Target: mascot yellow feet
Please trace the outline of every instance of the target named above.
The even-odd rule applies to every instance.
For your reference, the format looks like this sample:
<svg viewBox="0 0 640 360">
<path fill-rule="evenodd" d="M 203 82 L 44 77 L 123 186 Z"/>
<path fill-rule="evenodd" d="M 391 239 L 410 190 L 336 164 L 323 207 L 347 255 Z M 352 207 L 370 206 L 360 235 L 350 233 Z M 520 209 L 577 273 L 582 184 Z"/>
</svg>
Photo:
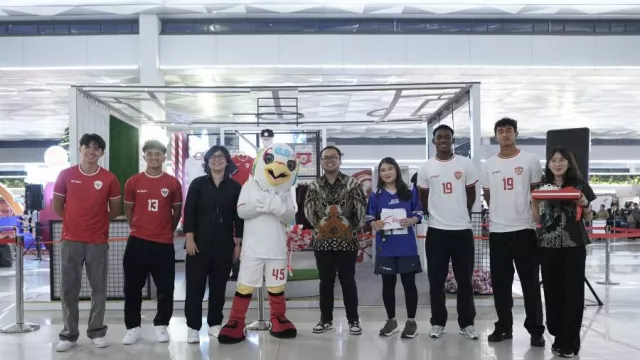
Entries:
<svg viewBox="0 0 640 360">
<path fill-rule="evenodd" d="M 233 344 L 241 342 L 246 339 L 245 320 L 247 311 L 251 301 L 252 295 L 251 293 L 243 294 L 237 291 L 235 295 L 230 313 L 229 320 L 225 326 L 221 330 L 218 337 L 219 344 Z"/>
<path fill-rule="evenodd" d="M 285 315 L 286 311 L 286 301 L 284 296 L 284 292 L 275 293 L 269 292 L 270 318 L 271 324 L 272 324 L 270 332 L 271 335 L 277 338 L 286 339 L 295 338 L 297 335 L 297 330 L 293 323 L 290 322 Z"/>
</svg>

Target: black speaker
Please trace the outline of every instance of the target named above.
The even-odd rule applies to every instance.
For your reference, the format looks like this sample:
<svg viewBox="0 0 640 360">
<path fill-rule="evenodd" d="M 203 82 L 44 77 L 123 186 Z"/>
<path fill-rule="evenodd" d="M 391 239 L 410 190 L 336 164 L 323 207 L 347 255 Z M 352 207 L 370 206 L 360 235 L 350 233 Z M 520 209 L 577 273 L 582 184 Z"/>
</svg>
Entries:
<svg viewBox="0 0 640 360">
<path fill-rule="evenodd" d="M 551 150 L 555 147 L 561 146 L 571 151 L 574 156 L 584 180 L 588 182 L 589 174 L 589 159 L 591 143 L 590 132 L 590 128 L 576 128 L 572 129 L 568 129 L 552 130 L 547 132 L 546 145 L 546 150 L 547 158 L 549 158 Z"/>
<path fill-rule="evenodd" d="M 34 211 L 39 211 L 43 209 L 43 186 L 40 184 L 26 184 L 25 189 L 25 210 L 29 212 Z"/>
</svg>

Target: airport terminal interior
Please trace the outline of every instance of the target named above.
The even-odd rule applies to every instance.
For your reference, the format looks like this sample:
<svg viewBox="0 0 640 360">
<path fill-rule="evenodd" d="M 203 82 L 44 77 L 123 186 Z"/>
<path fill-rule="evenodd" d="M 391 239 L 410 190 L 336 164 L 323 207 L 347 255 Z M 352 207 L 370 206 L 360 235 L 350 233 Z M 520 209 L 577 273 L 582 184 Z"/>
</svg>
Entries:
<svg viewBox="0 0 640 360">
<path fill-rule="evenodd" d="M 435 155 L 432 131 L 442 124 L 453 128 L 455 156 L 469 157 L 478 170 L 500 150 L 493 124 L 504 116 L 518 121 L 517 148 L 537 156 L 543 168 L 549 147 L 562 145 L 572 149 L 597 198 L 591 204 L 597 216 L 587 226 L 591 244 L 587 246 L 584 310 L 580 335 L 582 346 L 575 358 L 587 360 L 640 360 L 640 109 L 640 6 L 632 1 L 506 0 L 424 1 L 358 0 L 341 1 L 289 0 L 0 0 L 0 359 L 143 359 L 391 360 L 546 360 L 560 358 L 552 349 L 553 337 L 546 332 L 546 347 L 532 347 L 524 324 L 525 299 L 517 273 L 513 285 L 513 340 L 489 342 L 497 318 L 493 296 L 488 235 L 491 207 L 482 197 L 481 185 L 471 216 L 474 244 L 473 284 L 478 340 L 469 340 L 459 333 L 456 302 L 457 285 L 451 268 L 445 285 L 448 316 L 444 337 L 430 338 L 430 288 L 427 272 L 417 274 L 419 336 L 412 339 L 378 335 L 387 320 L 380 276 L 374 274 L 377 247 L 368 228 L 360 232 L 355 272 L 362 335 L 350 335 L 340 282 L 336 281 L 333 329 L 319 335 L 311 331 L 320 319 L 319 275 L 312 245 L 312 230 L 304 224 L 304 196 L 310 183 L 322 176 L 321 149 L 332 144 L 343 152 L 340 171 L 356 180 L 368 196 L 377 186 L 381 158 L 394 157 L 407 184 L 425 161 Z M 61 253 L 62 221 L 52 208 L 53 186 L 61 170 L 79 163 L 78 143 L 84 133 L 97 133 L 106 140 L 106 152 L 99 165 L 114 173 L 121 183 L 147 167 L 141 152 L 144 141 L 159 140 L 168 150 L 163 170 L 177 178 L 185 195 L 192 181 L 203 174 L 203 155 L 212 145 L 225 145 L 246 182 L 253 162 L 266 141 L 288 144 L 294 151 L 299 168 L 296 186 L 296 224 L 287 224 L 288 268 L 286 292 L 287 315 L 299 330 L 295 339 L 277 339 L 266 330 L 247 330 L 247 340 L 235 345 L 221 344 L 209 334 L 206 321 L 207 293 L 199 344 L 187 343 L 185 246 L 186 236 L 180 223 L 174 235 L 175 291 L 168 343 L 157 343 L 153 326 L 158 292 L 150 277 L 143 291 L 141 341 L 125 346 L 123 257 L 130 230 L 124 215 L 110 221 L 106 313 L 108 348 L 96 348 L 85 334 L 89 317 L 91 290 L 85 273 L 80 291 L 80 337 L 76 347 L 66 352 L 55 351 L 63 325 L 61 297 Z M 269 305 L 255 293 L 246 320 L 269 320 Z M 416 225 L 416 242 L 422 268 L 427 269 L 425 224 Z M 228 277 L 224 315 L 227 320 L 238 281 L 235 269 Z M 403 288 L 397 284 L 397 320 L 401 328 L 407 319 Z"/>
</svg>

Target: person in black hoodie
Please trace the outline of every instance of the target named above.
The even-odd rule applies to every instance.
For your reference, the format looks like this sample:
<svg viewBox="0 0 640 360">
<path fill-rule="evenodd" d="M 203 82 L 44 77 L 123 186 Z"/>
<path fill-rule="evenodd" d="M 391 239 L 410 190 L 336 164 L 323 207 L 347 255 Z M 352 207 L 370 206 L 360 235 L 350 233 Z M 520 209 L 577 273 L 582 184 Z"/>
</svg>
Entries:
<svg viewBox="0 0 640 360">
<path fill-rule="evenodd" d="M 239 257 L 244 223 L 237 213 L 237 204 L 241 189 L 241 185 L 230 177 L 236 169 L 229 152 L 224 146 L 215 145 L 204 156 L 206 175 L 197 178 L 191 183 L 187 194 L 184 212 L 184 231 L 187 238 L 186 287 L 185 313 L 188 329 L 188 343 L 199 343 L 199 330 L 202 325 L 202 304 L 207 285 L 207 278 L 209 283 L 209 294 L 207 322 L 209 326 L 209 335 L 216 338 L 221 328 L 226 286 L 234 259 Z"/>
</svg>

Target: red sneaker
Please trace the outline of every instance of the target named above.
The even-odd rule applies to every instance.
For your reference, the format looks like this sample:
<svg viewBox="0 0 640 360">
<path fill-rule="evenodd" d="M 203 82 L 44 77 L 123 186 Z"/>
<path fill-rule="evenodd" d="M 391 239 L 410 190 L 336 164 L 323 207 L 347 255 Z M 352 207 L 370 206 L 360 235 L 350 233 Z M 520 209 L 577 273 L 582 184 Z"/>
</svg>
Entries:
<svg viewBox="0 0 640 360">
<path fill-rule="evenodd" d="M 285 315 L 281 315 L 277 317 L 271 317 L 271 325 L 270 334 L 276 338 L 285 339 L 289 339 L 297 337 L 297 330 L 294 324 L 289 321 Z"/>
<path fill-rule="evenodd" d="M 271 326 L 270 333 L 273 337 L 287 339 L 297 337 L 297 329 L 287 318 L 285 314 L 286 310 L 286 303 L 284 293 L 275 294 L 269 293 L 270 313 Z"/>
<path fill-rule="evenodd" d="M 224 344 L 235 344 L 244 341 L 246 338 L 245 320 L 236 320 L 230 319 L 227 323 L 221 330 L 218 336 L 219 343 Z"/>
<path fill-rule="evenodd" d="M 250 294 L 245 295 L 237 293 L 235 295 L 230 313 L 229 320 L 226 325 L 222 328 L 218 336 L 219 343 L 224 344 L 233 344 L 241 342 L 246 339 L 246 334 L 245 323 L 246 313 L 250 304 L 252 295 Z"/>
</svg>

